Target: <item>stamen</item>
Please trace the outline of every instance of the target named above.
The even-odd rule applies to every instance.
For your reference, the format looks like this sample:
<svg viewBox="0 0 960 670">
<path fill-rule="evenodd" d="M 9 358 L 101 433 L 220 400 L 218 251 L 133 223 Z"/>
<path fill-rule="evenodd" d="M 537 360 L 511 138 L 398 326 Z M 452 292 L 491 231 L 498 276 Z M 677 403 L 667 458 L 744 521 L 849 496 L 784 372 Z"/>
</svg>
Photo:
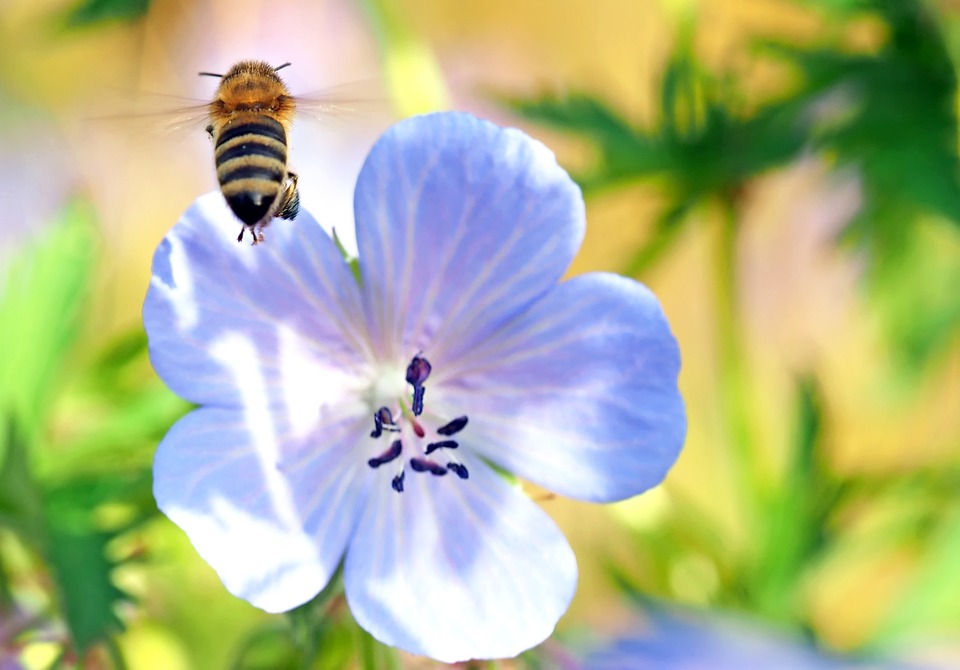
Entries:
<svg viewBox="0 0 960 670">
<path fill-rule="evenodd" d="M 395 432 L 399 432 L 400 428 L 395 424 L 390 409 L 384 406 L 379 409 L 374 415 L 374 423 L 375 427 L 370 435 L 373 439 L 380 437 L 384 431 Z"/>
<path fill-rule="evenodd" d="M 425 389 L 425 387 L 421 385 L 415 385 L 412 403 L 412 410 L 415 416 L 421 415 L 423 411 L 423 404 Z"/>
<path fill-rule="evenodd" d="M 412 385 L 414 389 L 412 404 L 412 411 L 415 416 L 421 415 L 423 408 L 423 401 L 425 389 L 423 385 L 433 369 L 429 362 L 418 354 L 411 361 L 406 371 L 406 381 Z"/>
<path fill-rule="evenodd" d="M 379 456 L 368 460 L 368 465 L 372 468 L 376 468 L 382 465 L 390 462 L 396 459 L 402 452 L 402 445 L 400 440 L 395 440 L 386 451 Z"/>
<path fill-rule="evenodd" d="M 414 471 L 419 472 L 429 472 L 434 475 L 438 476 L 442 476 L 446 474 L 447 470 L 445 467 L 431 460 L 418 458 L 410 458 L 410 464 Z"/>
<path fill-rule="evenodd" d="M 469 475 L 467 468 L 463 465 L 459 463 L 455 462 L 450 462 L 446 465 L 448 469 L 458 475 L 459 478 L 464 479 L 468 479 Z"/>
<path fill-rule="evenodd" d="M 455 449 L 459 446 L 457 442 L 453 440 L 447 440 L 428 444 L 425 451 L 425 454 L 428 455 L 437 450 L 445 448 L 448 449 Z"/>
<path fill-rule="evenodd" d="M 417 354 L 411 361 L 406 371 L 406 381 L 416 387 L 420 386 L 429 376 L 432 370 L 431 364 L 424 358 Z"/>
<path fill-rule="evenodd" d="M 452 420 L 443 426 L 437 429 L 437 434 L 444 436 L 451 436 L 461 431 L 468 423 L 468 416 L 462 416 Z"/>
<path fill-rule="evenodd" d="M 391 483 L 391 487 L 397 492 L 402 493 L 404 489 L 403 481 L 404 483 L 404 473 L 402 470 L 399 474 L 394 477 Z"/>
<path fill-rule="evenodd" d="M 421 424 L 415 419 L 411 419 L 411 425 L 416 435 L 420 438 L 425 437 L 425 431 Z"/>
</svg>

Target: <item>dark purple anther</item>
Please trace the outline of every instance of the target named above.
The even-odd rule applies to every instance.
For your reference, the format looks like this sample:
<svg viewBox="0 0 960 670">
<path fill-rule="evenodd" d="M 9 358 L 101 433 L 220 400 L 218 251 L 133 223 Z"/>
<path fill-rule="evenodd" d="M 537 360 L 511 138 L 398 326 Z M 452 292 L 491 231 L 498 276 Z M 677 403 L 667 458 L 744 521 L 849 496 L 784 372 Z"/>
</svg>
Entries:
<svg viewBox="0 0 960 670">
<path fill-rule="evenodd" d="M 447 466 L 448 470 L 455 472 L 459 478 L 464 479 L 468 479 L 469 475 L 467 468 L 463 465 L 459 463 L 454 462 L 450 462 Z"/>
<path fill-rule="evenodd" d="M 468 416 L 462 416 L 452 420 L 443 426 L 437 429 L 437 434 L 444 436 L 451 436 L 461 431 L 468 423 Z"/>
<path fill-rule="evenodd" d="M 431 364 L 424 358 L 417 354 L 411 361 L 406 371 L 406 381 L 411 384 L 416 388 L 422 385 L 430 375 L 432 368 Z"/>
<path fill-rule="evenodd" d="M 425 389 L 422 385 L 415 385 L 412 406 L 412 410 L 415 416 L 421 415 L 423 410 L 423 401 Z"/>
<path fill-rule="evenodd" d="M 439 476 L 445 475 L 447 471 L 445 467 L 433 461 L 427 459 L 415 458 L 411 458 L 410 463 L 413 470 L 417 472 L 429 472 L 434 475 Z"/>
<path fill-rule="evenodd" d="M 385 430 L 398 433 L 399 429 L 395 424 L 393 420 L 391 411 L 386 407 L 381 407 L 374 415 L 374 421 L 375 427 L 371 434 L 371 438 L 378 438 Z"/>
<path fill-rule="evenodd" d="M 437 450 L 442 448 L 455 449 L 459 446 L 457 442 L 453 440 L 447 440 L 428 444 L 424 453 L 428 455 Z"/>
<path fill-rule="evenodd" d="M 386 451 L 379 456 L 368 460 L 368 465 L 372 468 L 376 468 L 382 465 L 390 462 L 396 459 L 402 452 L 402 445 L 400 440 L 395 440 Z"/>
<path fill-rule="evenodd" d="M 392 488 L 398 493 L 402 493 L 404 489 L 403 483 L 404 481 L 404 472 L 402 472 L 394 477 L 391 483 Z"/>
</svg>

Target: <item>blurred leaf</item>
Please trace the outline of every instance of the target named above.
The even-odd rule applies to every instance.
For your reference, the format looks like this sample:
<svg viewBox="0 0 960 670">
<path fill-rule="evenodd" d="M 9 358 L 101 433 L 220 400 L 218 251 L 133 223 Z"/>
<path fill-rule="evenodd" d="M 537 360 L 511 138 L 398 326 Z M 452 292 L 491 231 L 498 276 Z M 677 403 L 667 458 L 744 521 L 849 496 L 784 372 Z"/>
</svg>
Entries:
<svg viewBox="0 0 960 670">
<path fill-rule="evenodd" d="M 820 392 L 813 380 L 805 379 L 798 383 L 795 437 L 791 461 L 783 475 L 782 482 L 775 489 L 768 508 L 768 515 L 763 527 L 766 531 L 755 573 L 747 582 L 753 594 L 756 609 L 774 620 L 789 624 L 802 624 L 802 611 L 797 598 L 797 590 L 806 569 L 822 549 L 827 532 L 828 521 L 837 499 L 838 485 L 828 477 L 820 450 L 820 439 L 822 416 Z"/>
<path fill-rule="evenodd" d="M 14 418 L 0 416 L 0 429 L 5 433 L 7 448 L 6 457 L 0 464 L 0 527 L 8 528 L 35 546 L 42 540 L 36 533 L 42 526 L 43 513 L 41 497 L 29 469 L 27 455 L 28 450 L 23 435 L 18 431 Z"/>
<path fill-rule="evenodd" d="M 105 546 L 114 537 L 111 533 L 93 532 L 78 532 L 54 526 L 49 529 L 50 545 L 48 559 L 56 580 L 66 622 L 75 646 L 81 653 L 94 643 L 122 631 L 122 625 L 113 608 L 126 595 L 112 584 L 110 576 L 113 565 L 105 557 Z"/>
<path fill-rule="evenodd" d="M 832 116 L 841 118 L 817 138 L 819 146 L 836 152 L 840 162 L 856 166 L 863 176 L 868 204 L 850 231 L 856 239 L 866 244 L 878 259 L 897 254 L 902 241 L 909 235 L 916 212 L 934 212 L 960 224 L 960 165 L 955 104 L 958 81 L 939 25 L 920 0 L 871 0 L 860 3 L 878 13 L 890 26 L 890 41 L 875 55 L 849 54 L 831 50 L 804 50 L 780 45 L 773 48 L 800 67 L 806 82 L 796 96 L 808 103 L 813 122 Z"/>
<path fill-rule="evenodd" d="M 888 618 L 876 631 L 874 638 L 876 646 L 895 646 L 909 638 L 940 627 L 960 618 L 960 581 L 957 570 L 960 560 L 960 506 L 953 504 L 948 510 L 941 510 L 941 523 L 928 544 L 917 573 L 910 586 L 903 591 L 903 597 L 890 611 Z"/>
<path fill-rule="evenodd" d="M 960 302 L 956 298 L 956 288 L 960 283 L 960 237 L 956 229 L 942 221 L 919 220 L 912 226 L 913 234 L 903 242 L 896 256 L 888 260 L 882 273 L 875 274 L 871 287 L 874 299 L 874 308 L 894 349 L 901 371 L 908 377 L 918 377 L 929 369 L 926 363 L 938 364 L 933 356 L 955 342 L 960 319 Z"/>
<path fill-rule="evenodd" d="M 665 171 L 671 167 L 671 160 L 664 147 L 658 144 L 655 137 L 646 135 L 640 130 L 634 128 L 603 102 L 583 94 L 573 94 L 565 98 L 543 97 L 531 100 L 503 99 L 505 103 L 525 118 L 567 132 L 583 136 L 595 144 L 599 154 L 597 163 L 591 172 L 582 174 L 573 173 L 573 177 L 587 193 L 592 191 Z"/>
<path fill-rule="evenodd" d="M 0 375 L 0 411 L 8 413 L 28 444 L 32 442 L 46 417 L 62 374 L 66 356 L 81 329 L 81 318 L 95 256 L 95 229 L 89 208 L 79 203 L 73 203 L 33 246 L 24 249 L 11 265 L 6 276 L 0 278 L 0 351 L 4 352 L 4 374 Z M 5 434 L 0 434 L 0 461 L 3 457 Z"/>
<path fill-rule="evenodd" d="M 74 480 L 53 488 L 45 495 L 46 530 L 47 534 L 46 555 L 56 586 L 64 617 L 76 650 L 81 654 L 94 643 L 106 640 L 123 629 L 116 612 L 117 605 L 129 597 L 112 582 L 112 573 L 119 563 L 109 555 L 108 545 L 120 535 L 139 525 L 155 511 L 151 489 L 151 479 L 149 471 L 132 474 Z M 130 512 L 122 522 L 108 527 L 97 518 L 98 507 L 106 503 L 129 506 Z"/>
<path fill-rule="evenodd" d="M 66 21 L 68 26 L 77 27 L 84 27 L 111 21 L 132 21 L 138 19 L 146 14 L 150 7 L 150 0 L 83 0 L 67 13 Z"/>
<path fill-rule="evenodd" d="M 659 127 L 648 130 L 633 125 L 605 103 L 580 92 L 564 98 L 542 97 L 530 100 L 505 99 L 504 103 L 525 118 L 588 139 L 597 149 L 597 160 L 589 171 L 572 175 L 588 196 L 597 191 L 643 179 L 658 178 L 670 199 L 650 241 L 632 258 L 627 273 L 640 272 L 667 251 L 674 241 L 686 214 L 703 201 L 718 197 L 728 202 L 737 195 L 750 178 L 795 158 L 806 142 L 807 130 L 798 106 L 792 103 L 765 106 L 749 113 L 739 109 L 738 96 L 730 81 L 720 81 L 698 67 L 687 51 L 681 49 L 670 59 L 662 79 Z"/>
</svg>

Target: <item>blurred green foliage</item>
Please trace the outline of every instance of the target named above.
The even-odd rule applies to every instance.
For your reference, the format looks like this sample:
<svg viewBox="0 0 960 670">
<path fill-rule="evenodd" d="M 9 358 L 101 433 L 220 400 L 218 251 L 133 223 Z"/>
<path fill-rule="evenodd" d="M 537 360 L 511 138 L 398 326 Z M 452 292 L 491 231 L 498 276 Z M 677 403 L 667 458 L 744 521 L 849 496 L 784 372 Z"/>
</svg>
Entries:
<svg viewBox="0 0 960 670">
<path fill-rule="evenodd" d="M 0 345 L 7 354 L 8 373 L 0 377 L 0 406 L 3 410 L 0 461 L 0 532 L 46 566 L 49 573 L 48 610 L 40 613 L 41 619 L 65 622 L 72 650 L 81 657 L 91 645 L 104 642 L 123 629 L 116 607 L 128 597 L 113 582 L 114 569 L 137 558 L 110 549 L 112 544 L 157 514 L 151 490 L 150 449 L 186 406 L 153 378 L 131 374 L 131 367 L 145 368 L 146 343 L 142 333 L 114 345 L 85 365 L 72 364 L 78 343 L 92 324 L 84 322 L 99 246 L 90 207 L 77 201 L 8 267 L 0 297 Z M 11 573 L 0 557 L 0 611 L 12 607 L 13 582 L 23 582 L 23 575 Z M 91 422 L 90 415 L 104 418 Z"/>
<path fill-rule="evenodd" d="M 76 28 L 93 26 L 101 23 L 115 21 L 131 21 L 139 18 L 146 14 L 150 7 L 152 0 L 83 0 L 70 9 L 65 18 L 66 26 Z"/>
</svg>

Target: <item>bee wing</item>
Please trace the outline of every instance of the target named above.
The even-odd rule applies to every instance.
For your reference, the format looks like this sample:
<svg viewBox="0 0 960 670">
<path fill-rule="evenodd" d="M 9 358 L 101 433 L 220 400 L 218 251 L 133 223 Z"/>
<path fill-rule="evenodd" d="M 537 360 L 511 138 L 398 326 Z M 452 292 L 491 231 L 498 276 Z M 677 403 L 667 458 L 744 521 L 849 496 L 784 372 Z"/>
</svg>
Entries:
<svg viewBox="0 0 960 670">
<path fill-rule="evenodd" d="M 360 121 L 385 118 L 391 115 L 391 109 L 382 78 L 372 78 L 338 85 L 307 94 L 294 96 L 297 117 L 318 120 L 322 122 L 337 121 Z"/>
<path fill-rule="evenodd" d="M 188 135 L 203 130 L 208 121 L 210 112 L 210 103 L 188 98 L 181 98 L 160 94 L 148 94 L 141 97 L 131 105 L 125 105 L 130 110 L 117 113 L 99 114 L 95 113 L 88 117 L 90 121 L 144 137 L 165 138 Z"/>
</svg>

